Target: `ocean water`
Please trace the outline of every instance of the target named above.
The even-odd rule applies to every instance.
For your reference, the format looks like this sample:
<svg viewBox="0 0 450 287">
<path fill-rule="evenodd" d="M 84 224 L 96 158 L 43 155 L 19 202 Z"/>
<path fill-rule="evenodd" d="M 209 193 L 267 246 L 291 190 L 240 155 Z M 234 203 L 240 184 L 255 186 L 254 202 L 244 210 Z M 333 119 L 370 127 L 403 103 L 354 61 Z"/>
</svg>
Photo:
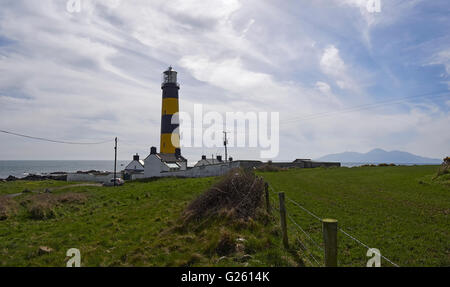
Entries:
<svg viewBox="0 0 450 287">
<path fill-rule="evenodd" d="M 71 161 L 0 161 L 0 178 L 6 178 L 10 175 L 18 177 L 23 177 L 29 174 L 42 174 L 56 172 L 70 172 L 94 170 L 105 171 L 114 171 L 114 161 L 107 160 L 103 161 L 79 161 L 73 160 Z M 129 162 L 130 161 L 117 161 L 117 171 L 122 171 Z"/>
</svg>

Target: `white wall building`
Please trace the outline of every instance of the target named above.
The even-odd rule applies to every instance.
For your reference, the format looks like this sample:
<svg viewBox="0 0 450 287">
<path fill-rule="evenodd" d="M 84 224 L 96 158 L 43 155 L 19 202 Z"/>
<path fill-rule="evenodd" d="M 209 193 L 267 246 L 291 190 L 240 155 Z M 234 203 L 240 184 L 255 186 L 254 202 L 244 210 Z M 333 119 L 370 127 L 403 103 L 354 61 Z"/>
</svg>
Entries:
<svg viewBox="0 0 450 287">
<path fill-rule="evenodd" d="M 132 161 L 125 167 L 124 171 L 127 172 L 144 172 L 144 161 L 140 159 L 138 154 L 137 154 L 133 156 L 133 161 Z"/>
<path fill-rule="evenodd" d="M 179 152 L 179 148 L 175 154 L 164 154 L 156 152 L 156 147 L 152 147 L 150 155 L 144 160 L 144 178 L 159 177 L 163 177 L 162 173 L 184 171 L 187 169 L 187 161 Z"/>
<path fill-rule="evenodd" d="M 215 157 L 217 158 L 208 158 L 204 155 L 203 155 L 201 160 L 198 161 L 195 165 L 195 167 L 203 166 L 208 165 L 218 164 L 223 163 L 222 157 L 220 156 Z"/>
</svg>

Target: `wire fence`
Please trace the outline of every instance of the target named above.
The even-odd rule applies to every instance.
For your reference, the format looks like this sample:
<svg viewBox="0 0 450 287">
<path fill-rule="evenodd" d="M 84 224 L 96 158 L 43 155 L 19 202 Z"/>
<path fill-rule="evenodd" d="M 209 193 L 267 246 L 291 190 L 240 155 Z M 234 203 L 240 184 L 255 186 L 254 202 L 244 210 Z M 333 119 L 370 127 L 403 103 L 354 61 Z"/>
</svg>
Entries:
<svg viewBox="0 0 450 287">
<path fill-rule="evenodd" d="M 314 266 L 324 266 L 323 261 L 324 247 L 321 241 L 313 238 L 315 237 L 307 231 L 307 228 L 301 226 L 290 213 L 290 211 L 286 209 L 286 215 L 296 232 L 292 233 L 297 241 L 308 257 L 308 261 Z M 338 231 L 347 238 L 356 243 L 360 246 L 368 250 L 372 250 L 373 253 L 379 256 L 395 267 L 400 267 L 399 265 L 375 250 L 369 247 L 370 246 L 359 239 L 342 228 L 338 227 Z M 323 219 L 294 200 L 286 196 L 285 195 L 286 200 L 299 210 L 301 210 L 307 214 L 313 219 L 322 223 Z M 276 199 L 277 193 L 275 189 L 268 183 L 269 191 L 269 199 L 271 210 L 279 212 L 281 210 L 277 207 L 278 205 Z"/>
</svg>

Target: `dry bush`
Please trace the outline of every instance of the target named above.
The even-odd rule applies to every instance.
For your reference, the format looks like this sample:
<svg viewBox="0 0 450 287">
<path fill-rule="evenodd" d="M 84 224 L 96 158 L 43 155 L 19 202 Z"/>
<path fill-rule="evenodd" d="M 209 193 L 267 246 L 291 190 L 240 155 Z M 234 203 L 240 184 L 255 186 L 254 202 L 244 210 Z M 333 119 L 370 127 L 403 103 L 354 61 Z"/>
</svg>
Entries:
<svg viewBox="0 0 450 287">
<path fill-rule="evenodd" d="M 254 173 L 248 170 L 240 169 L 233 169 L 221 178 L 222 179 L 188 205 L 182 216 L 185 221 L 192 220 L 198 220 L 202 218 L 216 215 L 223 216 L 234 219 L 247 219 L 255 216 L 258 208 L 262 203 L 264 188 L 264 182 L 262 178 L 258 178 Z"/>
<path fill-rule="evenodd" d="M 14 215 L 17 211 L 17 202 L 12 199 L 8 198 L 4 196 L 1 196 L 0 199 L 0 221 L 5 220 L 9 218 Z"/>
</svg>

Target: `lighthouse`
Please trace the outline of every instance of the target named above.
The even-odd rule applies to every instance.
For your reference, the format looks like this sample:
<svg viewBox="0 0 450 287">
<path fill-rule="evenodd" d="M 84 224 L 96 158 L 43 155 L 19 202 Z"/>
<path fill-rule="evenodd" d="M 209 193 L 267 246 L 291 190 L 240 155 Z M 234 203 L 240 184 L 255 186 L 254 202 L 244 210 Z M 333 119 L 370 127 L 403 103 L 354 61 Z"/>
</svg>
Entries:
<svg viewBox="0 0 450 287">
<path fill-rule="evenodd" d="M 180 145 L 179 122 L 179 92 L 180 86 L 177 81 L 177 72 L 170 66 L 162 75 L 162 82 L 161 86 L 162 90 L 162 102 L 161 125 L 160 152 L 162 154 L 173 154 L 180 155 Z"/>
</svg>

